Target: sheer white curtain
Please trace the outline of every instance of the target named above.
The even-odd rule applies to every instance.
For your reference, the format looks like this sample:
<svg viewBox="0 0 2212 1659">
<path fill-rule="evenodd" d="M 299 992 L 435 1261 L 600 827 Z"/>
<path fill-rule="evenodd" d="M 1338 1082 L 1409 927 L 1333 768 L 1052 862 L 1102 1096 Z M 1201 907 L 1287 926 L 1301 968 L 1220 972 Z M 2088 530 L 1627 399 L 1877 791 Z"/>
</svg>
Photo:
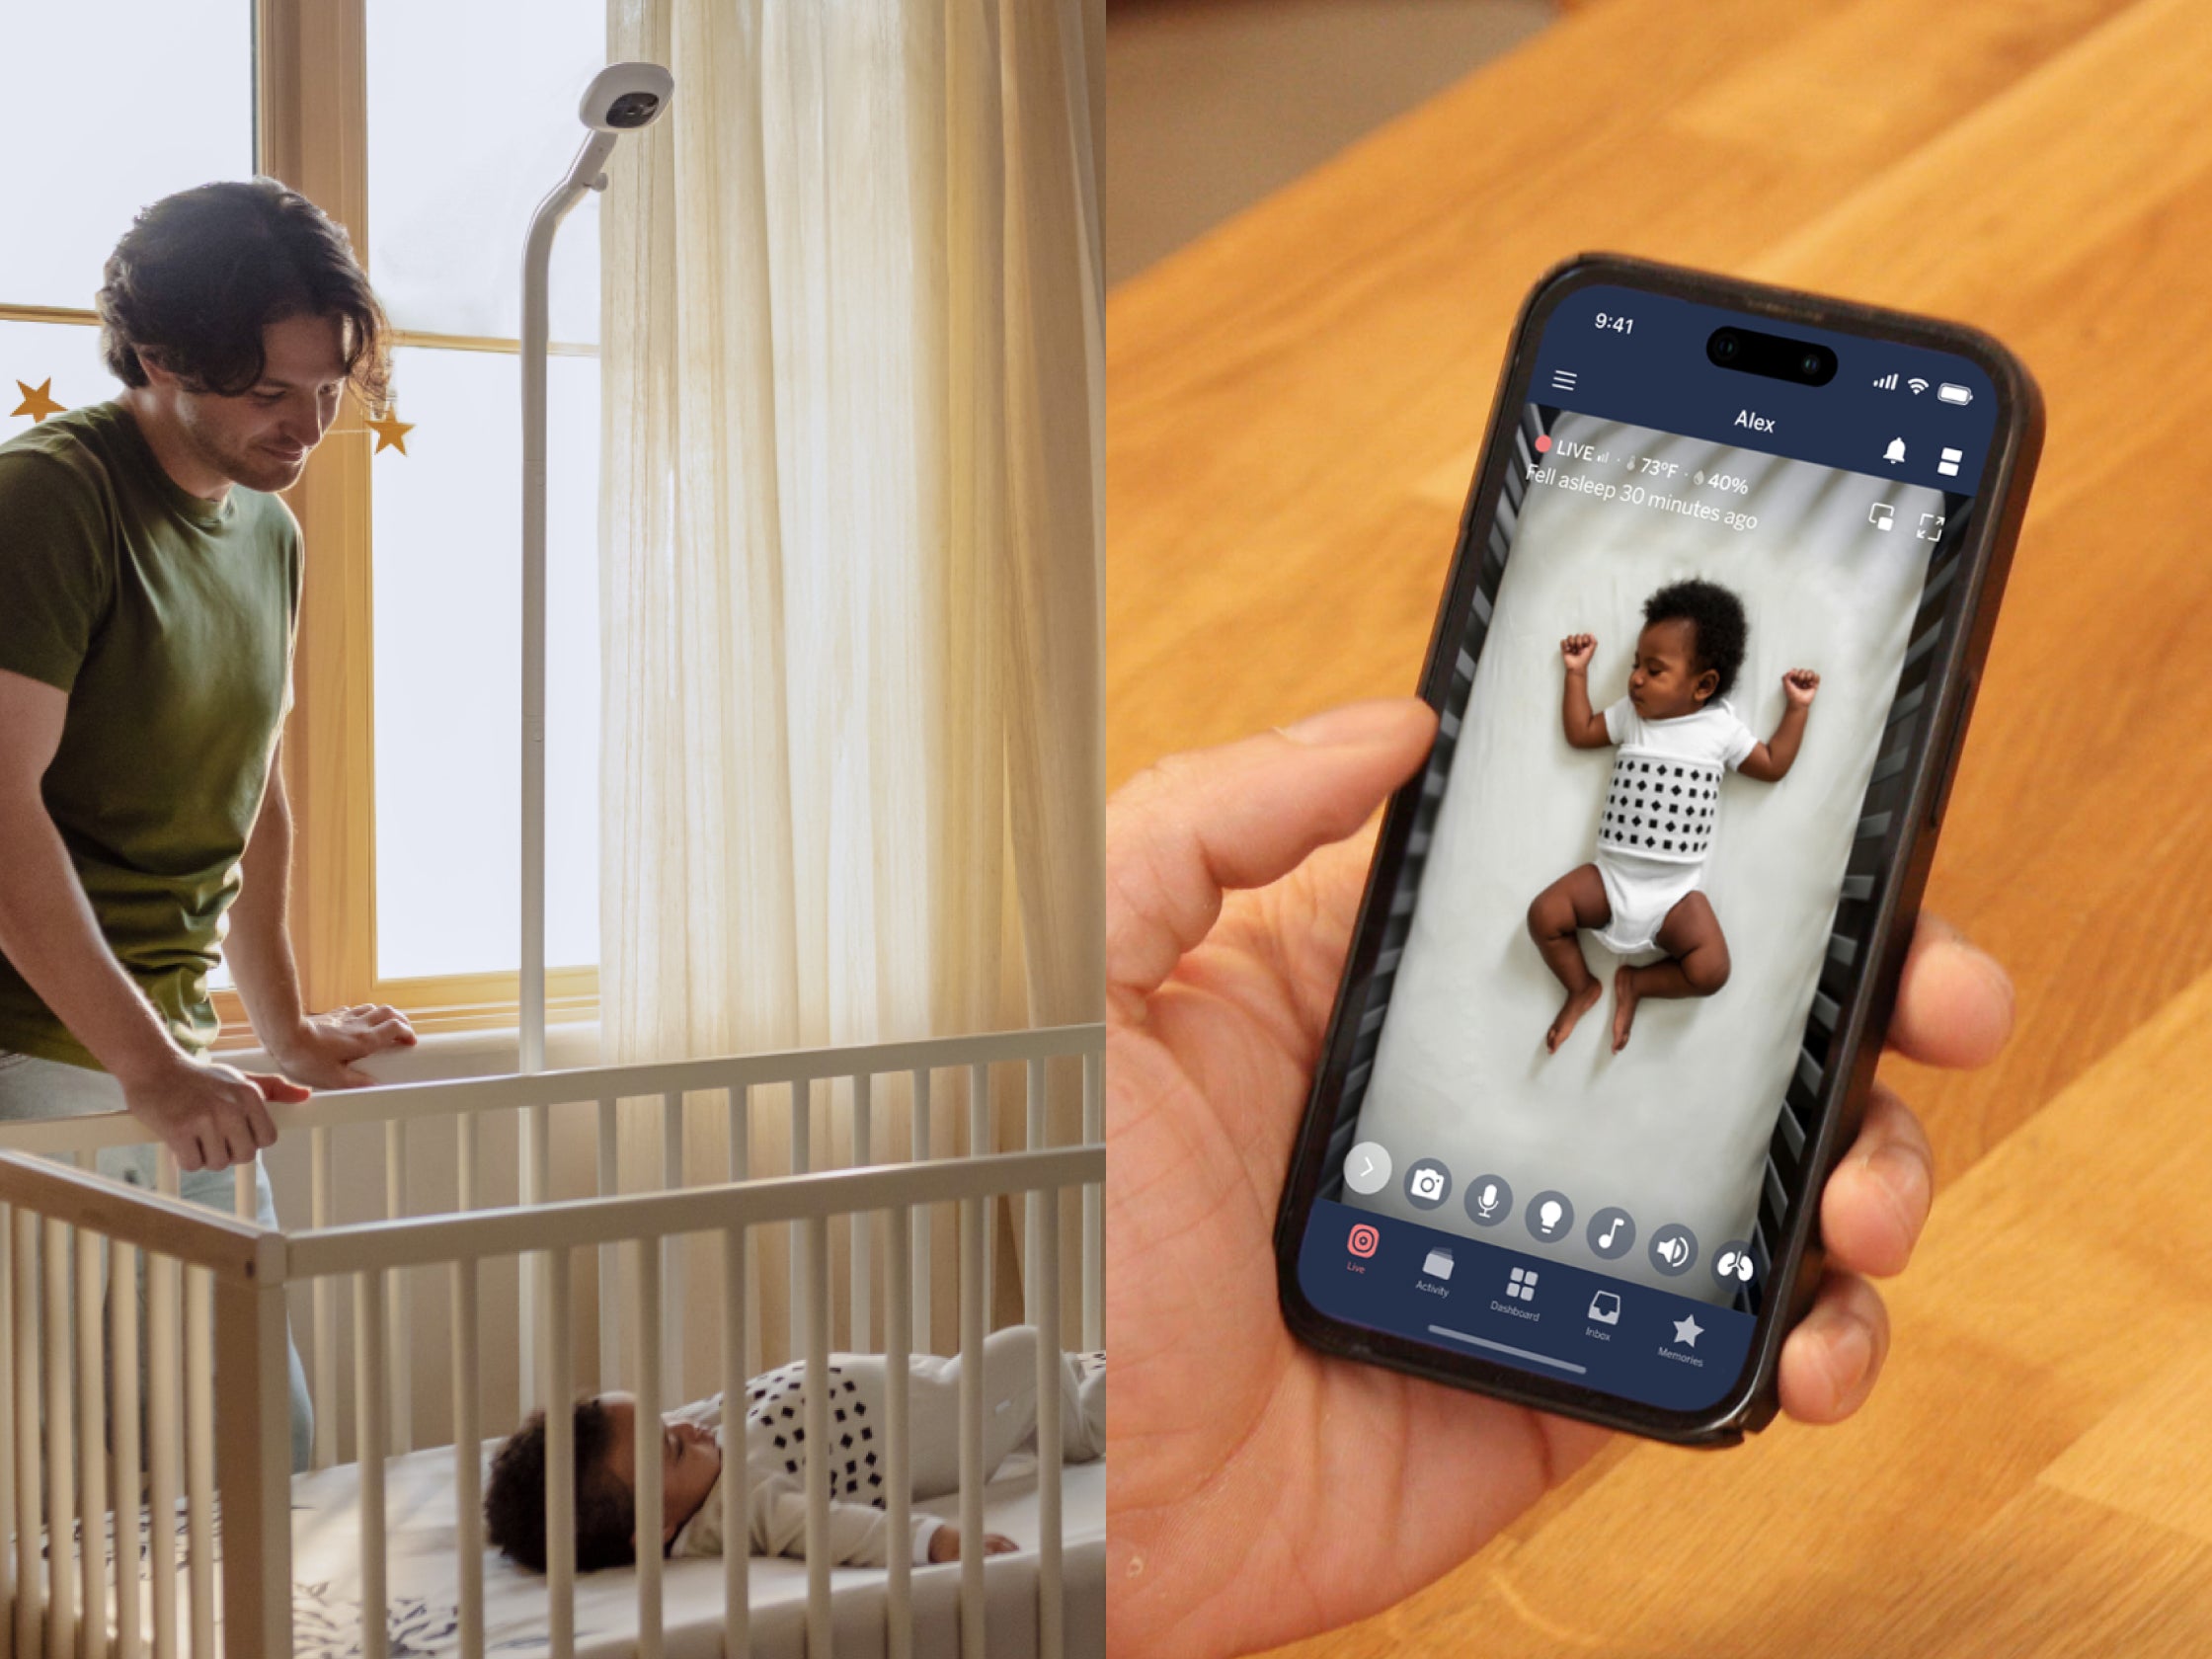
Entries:
<svg viewBox="0 0 2212 1659">
<path fill-rule="evenodd" d="M 609 56 L 667 63 L 677 86 L 669 118 L 620 149 L 602 211 L 604 454 L 601 1041 L 610 1062 L 735 1052 L 1096 1018 L 1102 1006 L 1102 313 L 1095 141 L 1097 6 L 1082 0 L 613 0 Z M 750 1157 L 756 1174 L 786 1168 L 790 1117 L 780 1090 L 756 1107 Z M 771 1361 L 784 1332 L 782 1244 L 763 1235 L 756 1299 Z M 816 1165 L 849 1156 L 848 1101 L 824 1086 L 812 1106 Z M 908 1100 L 878 1083 L 876 1156 L 906 1156 Z M 687 1152 L 695 1178 L 722 1165 L 719 1113 L 695 1111 Z M 956 1079 L 940 1076 L 934 1135 L 940 1154 L 966 1144 Z M 658 1126 L 641 1120 L 624 1131 L 625 1169 L 658 1167 Z M 950 1230 L 940 1239 L 936 1336 L 951 1339 Z M 1054 1113 L 1071 1128 L 1075 1080 L 1055 1078 Z M 713 1366 L 709 1333 L 689 1363 L 700 1378 Z M 1000 1113 L 1008 1145 L 1021 1138 L 1017 1106 Z"/>
</svg>

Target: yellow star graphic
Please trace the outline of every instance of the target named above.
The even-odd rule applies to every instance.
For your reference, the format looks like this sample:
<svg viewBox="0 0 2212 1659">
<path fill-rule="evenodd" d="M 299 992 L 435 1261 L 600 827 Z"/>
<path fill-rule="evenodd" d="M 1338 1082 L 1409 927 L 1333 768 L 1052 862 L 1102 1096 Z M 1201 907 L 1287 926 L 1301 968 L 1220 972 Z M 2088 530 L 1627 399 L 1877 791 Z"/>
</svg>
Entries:
<svg viewBox="0 0 2212 1659">
<path fill-rule="evenodd" d="M 387 447 L 396 447 L 403 456 L 407 454 L 405 434 L 414 430 L 413 424 L 399 422 L 394 414 L 388 410 L 382 417 L 364 422 L 366 428 L 377 434 L 377 441 L 373 453 L 380 453 Z"/>
<path fill-rule="evenodd" d="M 16 382 L 25 400 L 10 414 L 17 417 L 28 415 L 36 422 L 41 421 L 48 415 L 64 412 L 65 406 L 50 397 L 51 378 L 49 377 L 35 390 L 26 382 L 20 380 Z"/>
</svg>

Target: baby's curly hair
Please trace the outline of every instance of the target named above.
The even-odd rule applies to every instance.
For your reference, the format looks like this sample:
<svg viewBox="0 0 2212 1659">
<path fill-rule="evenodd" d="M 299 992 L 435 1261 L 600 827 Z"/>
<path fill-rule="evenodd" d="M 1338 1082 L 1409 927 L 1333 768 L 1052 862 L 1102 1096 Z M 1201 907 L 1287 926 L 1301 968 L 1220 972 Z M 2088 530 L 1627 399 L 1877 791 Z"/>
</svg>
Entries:
<svg viewBox="0 0 2212 1659">
<path fill-rule="evenodd" d="M 606 1465 L 614 1432 L 610 1415 L 596 1398 L 579 1399 L 574 1409 L 577 1542 L 575 1567 L 581 1572 L 632 1564 L 634 1557 L 634 1501 L 631 1493 Z M 541 1573 L 546 1570 L 545 1416 L 538 1409 L 495 1453 L 486 1485 L 484 1511 L 489 1540 L 522 1567 Z"/>
<path fill-rule="evenodd" d="M 1748 638 L 1748 622 L 1742 602 L 1729 589 L 1701 579 L 1688 579 L 1661 588 L 1644 602 L 1643 613 L 1646 625 L 1675 620 L 1687 620 L 1693 627 L 1695 672 L 1714 671 L 1718 677 L 1713 696 L 1728 693 L 1743 664 Z"/>
</svg>

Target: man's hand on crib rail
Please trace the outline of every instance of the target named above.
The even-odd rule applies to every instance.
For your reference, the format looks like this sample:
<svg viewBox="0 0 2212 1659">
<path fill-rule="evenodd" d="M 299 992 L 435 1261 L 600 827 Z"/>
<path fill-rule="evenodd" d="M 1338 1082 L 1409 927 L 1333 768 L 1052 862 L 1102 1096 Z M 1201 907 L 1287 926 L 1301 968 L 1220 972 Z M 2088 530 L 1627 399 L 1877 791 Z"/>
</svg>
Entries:
<svg viewBox="0 0 2212 1659">
<path fill-rule="evenodd" d="M 226 1065 L 197 1063 L 176 1050 L 150 1071 L 118 1076 L 128 1110 L 156 1134 L 175 1155 L 181 1171 L 219 1170 L 251 1159 L 259 1148 L 274 1145 L 277 1135 L 267 1108 L 267 1101 L 298 1102 L 308 1098 L 309 1089 L 282 1076 L 243 1072 Z"/>
<path fill-rule="evenodd" d="M 268 1049 L 287 1078 L 317 1089 L 348 1088 L 371 1085 L 377 1080 L 352 1063 L 394 1048 L 414 1046 L 418 1037 L 404 1014 L 389 1006 L 363 1003 L 305 1018 L 292 1032 L 268 1040 Z"/>
<path fill-rule="evenodd" d="M 1277 1200 L 1354 925 L 1374 841 L 1370 816 L 1429 753 L 1436 717 L 1416 700 L 1364 702 L 1212 751 L 1171 757 L 1125 787 L 1109 806 L 1107 854 L 1109 1349 L 1115 1357 L 1108 1541 L 1114 1654 L 1212 1657 L 1273 1646 L 1381 1611 L 1452 1568 L 1594 1455 L 1607 1431 L 1315 1352 L 1291 1337 L 1279 1312 L 1271 1236 Z M 1821 1221 L 1831 1262 L 1815 1306 L 1782 1347 L 1780 1393 L 1787 1414 L 1817 1424 L 1848 1418 L 1867 1397 L 1890 1342 L 1884 1304 L 1865 1277 L 1901 1271 L 1927 1219 L 1934 1185 L 1930 1145 L 1911 1109 L 1877 1083 L 1858 1141 L 1823 1189 Z M 1889 1044 L 1917 1061 L 1965 1067 L 1992 1060 L 2009 1036 L 2014 1002 L 2005 970 L 1935 917 L 1924 915 L 1902 978 Z"/>
</svg>

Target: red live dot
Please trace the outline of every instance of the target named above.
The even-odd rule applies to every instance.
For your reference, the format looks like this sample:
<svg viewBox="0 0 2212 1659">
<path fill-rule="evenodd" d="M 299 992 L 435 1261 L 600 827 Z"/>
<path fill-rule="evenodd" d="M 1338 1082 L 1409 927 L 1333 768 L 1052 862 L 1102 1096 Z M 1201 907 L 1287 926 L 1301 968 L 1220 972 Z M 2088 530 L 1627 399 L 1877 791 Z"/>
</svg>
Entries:
<svg viewBox="0 0 2212 1659">
<path fill-rule="evenodd" d="M 1535 440 L 1534 446 L 1538 453 L 1546 453 L 1551 446 L 1551 437 L 1547 434 L 1539 434 Z"/>
</svg>

